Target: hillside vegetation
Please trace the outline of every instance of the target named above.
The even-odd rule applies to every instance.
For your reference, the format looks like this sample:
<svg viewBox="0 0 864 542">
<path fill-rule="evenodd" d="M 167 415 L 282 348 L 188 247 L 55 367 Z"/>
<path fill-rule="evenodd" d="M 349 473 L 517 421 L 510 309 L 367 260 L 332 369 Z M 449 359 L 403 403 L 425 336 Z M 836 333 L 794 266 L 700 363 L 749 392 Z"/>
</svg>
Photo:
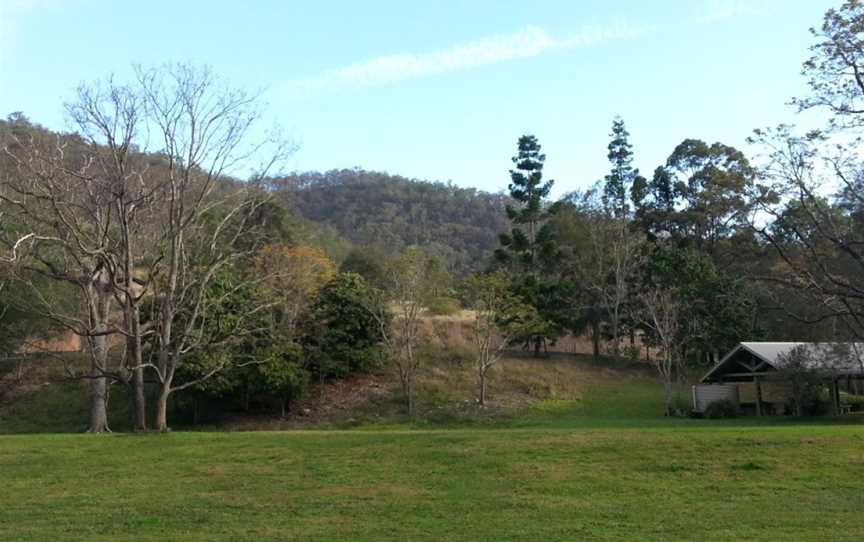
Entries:
<svg viewBox="0 0 864 542">
<path fill-rule="evenodd" d="M 294 213 L 306 219 L 333 229 L 344 238 L 357 245 L 374 247 L 388 254 L 395 254 L 409 246 L 425 246 L 440 253 L 453 269 L 463 273 L 482 269 L 498 244 L 498 234 L 506 229 L 508 222 L 503 208 L 510 198 L 501 194 L 492 194 L 475 189 L 458 187 L 453 184 L 412 179 L 381 172 L 343 169 L 319 172 L 300 173 L 271 180 L 276 195 Z"/>
</svg>

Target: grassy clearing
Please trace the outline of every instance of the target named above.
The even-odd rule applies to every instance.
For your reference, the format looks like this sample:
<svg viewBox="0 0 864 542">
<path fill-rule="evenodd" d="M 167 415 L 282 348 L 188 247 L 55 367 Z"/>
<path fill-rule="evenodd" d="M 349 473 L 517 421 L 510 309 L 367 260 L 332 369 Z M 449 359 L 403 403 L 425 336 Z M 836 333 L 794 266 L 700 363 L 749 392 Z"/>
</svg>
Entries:
<svg viewBox="0 0 864 542">
<path fill-rule="evenodd" d="M 864 506 L 864 431 L 854 426 L 823 427 L 789 426 L 656 429 L 557 429 L 366 431 L 307 431 L 276 433 L 183 433 L 143 436 L 42 435 L 1 437 L 0 446 L 0 529 L 4 539 L 182 540 L 658 540 L 681 539 L 724 540 L 860 540 L 864 535 L 860 512 Z"/>
</svg>

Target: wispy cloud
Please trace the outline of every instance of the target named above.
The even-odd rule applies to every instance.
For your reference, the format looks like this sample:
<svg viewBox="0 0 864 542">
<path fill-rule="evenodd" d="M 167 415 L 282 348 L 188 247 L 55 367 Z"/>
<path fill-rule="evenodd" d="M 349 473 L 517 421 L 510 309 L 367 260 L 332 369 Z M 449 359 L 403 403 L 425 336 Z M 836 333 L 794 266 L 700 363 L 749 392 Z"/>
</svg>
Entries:
<svg viewBox="0 0 864 542">
<path fill-rule="evenodd" d="M 382 56 L 323 72 L 317 75 L 295 81 L 293 85 L 302 90 L 309 90 L 338 87 L 383 85 L 404 80 L 448 73 L 524 58 L 534 57 L 553 51 L 562 51 L 607 41 L 634 38 L 652 31 L 653 27 L 639 26 L 623 23 L 604 26 L 586 27 L 575 33 L 560 37 L 553 36 L 538 26 L 528 26 L 514 33 L 487 37 L 454 45 L 441 50 L 421 53 L 404 53 Z"/>
<path fill-rule="evenodd" d="M 698 18 L 699 22 L 706 23 L 712 23 L 730 19 L 745 17 L 767 15 L 768 11 L 766 4 L 763 0 L 711 0 L 707 5 L 704 11 Z"/>
</svg>

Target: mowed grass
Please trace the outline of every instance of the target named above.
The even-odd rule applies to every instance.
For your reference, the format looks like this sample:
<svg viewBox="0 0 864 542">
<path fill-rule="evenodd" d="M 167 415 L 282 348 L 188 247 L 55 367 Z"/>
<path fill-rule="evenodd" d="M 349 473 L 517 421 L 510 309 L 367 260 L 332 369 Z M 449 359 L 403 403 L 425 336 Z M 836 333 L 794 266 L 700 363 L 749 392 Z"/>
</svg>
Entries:
<svg viewBox="0 0 864 542">
<path fill-rule="evenodd" d="M 178 432 L 162 435 L 109 435 L 57 434 L 0 436 L 0 540 L 496 540 L 864 540 L 864 427 L 854 419 L 745 418 L 719 421 L 663 418 L 661 388 L 649 372 L 629 367 L 592 366 L 585 360 L 534 361 L 516 358 L 500 366 L 492 389 L 502 408 L 496 415 L 455 415 L 444 407 L 470 395 L 472 385 L 453 371 L 433 370 L 423 381 L 429 417 L 411 423 L 397 418 L 368 418 L 351 431 Z M 80 430 L 73 416 L 48 416 L 74 401 L 74 390 L 21 402 L 0 421 L 0 430 Z"/>
<path fill-rule="evenodd" d="M 772 540 L 861 540 L 864 536 L 864 432 L 857 426 L 788 426 L 784 427 L 708 427 L 645 429 L 532 429 L 205 433 L 134 436 L 45 435 L 0 437 L 0 537 L 4 540 Z"/>
</svg>

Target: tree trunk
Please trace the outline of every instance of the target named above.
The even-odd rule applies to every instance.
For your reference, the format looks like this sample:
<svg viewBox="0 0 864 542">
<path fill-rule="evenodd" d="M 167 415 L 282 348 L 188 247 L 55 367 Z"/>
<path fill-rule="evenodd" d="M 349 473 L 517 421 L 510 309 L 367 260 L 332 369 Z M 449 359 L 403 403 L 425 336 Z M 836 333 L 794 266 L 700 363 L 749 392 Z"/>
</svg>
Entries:
<svg viewBox="0 0 864 542">
<path fill-rule="evenodd" d="M 415 386 L 415 378 L 413 372 L 408 374 L 407 391 L 407 401 L 408 413 L 409 417 L 413 418 L 416 413 Z"/>
<path fill-rule="evenodd" d="M 147 427 L 146 412 L 146 402 L 144 370 L 141 366 L 143 361 L 141 340 L 140 319 L 136 306 L 127 311 L 127 326 L 129 327 L 130 335 L 127 341 L 127 348 L 129 356 L 128 365 L 132 367 L 132 375 L 131 379 L 134 405 L 134 431 L 139 432 L 146 431 Z"/>
<path fill-rule="evenodd" d="M 285 420 L 287 413 L 287 408 L 288 400 L 286 397 L 282 397 L 280 401 L 281 418 Z"/>
<path fill-rule="evenodd" d="M 90 406 L 90 413 L 88 433 L 101 433 L 110 431 L 108 424 L 107 408 L 108 400 L 108 385 L 107 378 L 103 376 L 98 376 L 98 369 L 94 368 L 94 374 L 90 386 L 91 397 Z"/>
<path fill-rule="evenodd" d="M 665 379 L 664 383 L 665 401 L 665 415 L 668 417 L 673 415 L 673 410 L 672 406 L 673 402 L 673 385 L 671 379 L 671 375 Z"/>
<path fill-rule="evenodd" d="M 167 411 L 168 401 L 170 394 L 170 389 L 168 385 L 163 385 L 156 402 L 156 409 L 155 414 L 154 427 L 157 431 L 164 432 L 170 431 L 167 422 Z"/>
<path fill-rule="evenodd" d="M 480 406 L 485 406 L 486 402 L 487 389 L 486 374 L 485 370 L 481 369 L 479 373 L 479 398 L 478 402 Z"/>
<path fill-rule="evenodd" d="M 616 359 L 620 357 L 620 348 L 619 325 L 619 318 L 616 312 L 613 311 L 611 326 L 612 336 L 612 353 L 614 358 Z"/>
<path fill-rule="evenodd" d="M 134 405 L 134 431 L 139 432 L 146 431 L 147 427 L 146 418 L 146 399 L 143 368 L 133 369 L 132 381 L 132 385 Z"/>
<path fill-rule="evenodd" d="M 90 316 L 93 323 L 93 329 L 97 334 L 88 337 L 92 360 L 91 370 L 90 399 L 90 416 L 88 432 L 93 433 L 101 433 L 110 431 L 108 424 L 107 408 L 108 402 L 108 380 L 105 375 L 108 359 L 108 335 L 102 334 L 106 328 L 107 302 L 98 298 L 99 293 L 96 289 L 92 289 L 91 308 Z"/>
<path fill-rule="evenodd" d="M 90 280 L 86 285 L 87 299 L 87 306 L 90 330 L 87 335 L 87 341 L 91 354 L 90 417 L 88 432 L 93 433 L 109 432 L 107 409 L 108 401 L 108 381 L 106 374 L 108 368 L 109 350 L 108 334 L 112 285 L 107 271 L 101 267 L 94 270 Z"/>
<path fill-rule="evenodd" d="M 592 333 L 593 351 L 594 361 L 599 363 L 600 353 L 600 324 L 598 320 L 594 320 L 592 323 Z"/>
</svg>

